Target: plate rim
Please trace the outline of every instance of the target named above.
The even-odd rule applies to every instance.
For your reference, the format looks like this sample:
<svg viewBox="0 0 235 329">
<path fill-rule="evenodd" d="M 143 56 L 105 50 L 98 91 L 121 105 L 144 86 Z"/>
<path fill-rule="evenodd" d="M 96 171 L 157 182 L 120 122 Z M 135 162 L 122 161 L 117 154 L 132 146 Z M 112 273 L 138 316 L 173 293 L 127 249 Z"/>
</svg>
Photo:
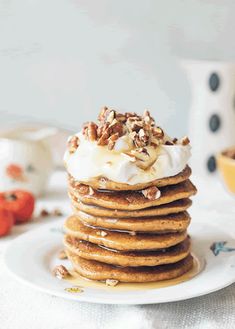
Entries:
<svg viewBox="0 0 235 329">
<path fill-rule="evenodd" d="M 49 223 L 45 224 L 41 227 L 28 231 L 22 234 L 15 238 L 8 244 L 3 253 L 3 263 L 6 270 L 9 275 L 19 282 L 24 284 L 29 287 L 33 288 L 34 290 L 42 292 L 52 296 L 62 297 L 64 299 L 68 300 L 72 300 L 80 302 L 87 302 L 96 304 L 119 305 L 141 305 L 156 304 L 174 302 L 182 301 L 191 299 L 207 295 L 220 290 L 229 286 L 235 282 L 235 276 L 225 283 L 222 283 L 216 287 L 203 292 L 197 293 L 192 293 L 191 295 L 185 296 L 180 295 L 173 298 L 166 298 L 154 301 L 143 300 L 140 302 L 137 301 L 135 302 L 126 298 L 116 300 L 103 300 L 106 298 L 94 295 L 91 297 L 84 294 L 79 294 L 79 299 L 77 294 L 67 294 L 63 291 L 58 291 L 44 287 L 26 279 L 14 272 L 9 264 L 7 259 L 7 255 L 14 246 L 14 243 L 25 239 L 25 237 L 29 236 L 33 233 L 39 232 L 46 231 L 51 228 L 61 228 L 64 220 L 60 220 L 55 223 Z M 202 221 L 198 221 L 197 223 L 202 224 Z M 143 294 L 145 291 L 143 289 Z"/>
</svg>

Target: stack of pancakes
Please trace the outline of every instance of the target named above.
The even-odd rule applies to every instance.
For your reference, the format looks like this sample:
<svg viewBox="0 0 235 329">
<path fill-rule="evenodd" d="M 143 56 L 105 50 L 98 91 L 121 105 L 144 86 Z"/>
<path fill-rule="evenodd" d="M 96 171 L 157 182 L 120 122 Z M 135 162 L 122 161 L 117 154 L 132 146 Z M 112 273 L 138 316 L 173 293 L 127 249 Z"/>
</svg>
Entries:
<svg viewBox="0 0 235 329">
<path fill-rule="evenodd" d="M 190 253 L 190 239 L 187 234 L 187 228 L 190 222 L 190 217 L 187 210 L 191 205 L 190 197 L 196 193 L 196 189 L 189 179 L 191 171 L 187 165 L 182 172 L 175 176 L 156 180 L 149 183 L 133 185 L 114 182 L 102 177 L 95 178 L 84 184 L 75 180 L 72 176 L 69 176 L 69 195 L 71 199 L 74 214 L 66 220 L 65 225 L 66 234 L 64 238 L 64 243 L 68 257 L 77 273 L 86 278 L 114 282 L 151 282 L 176 278 L 191 269 L 193 265 L 193 259 Z M 154 198 L 147 196 L 152 189 L 158 192 L 158 196 Z"/>
</svg>

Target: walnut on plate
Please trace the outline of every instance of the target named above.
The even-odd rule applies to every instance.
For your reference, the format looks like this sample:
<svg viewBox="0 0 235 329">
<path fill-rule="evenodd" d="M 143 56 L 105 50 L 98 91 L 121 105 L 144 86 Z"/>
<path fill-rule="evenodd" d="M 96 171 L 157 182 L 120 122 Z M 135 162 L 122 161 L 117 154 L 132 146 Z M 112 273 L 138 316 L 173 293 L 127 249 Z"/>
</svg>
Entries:
<svg viewBox="0 0 235 329">
<path fill-rule="evenodd" d="M 62 265 L 59 265 L 55 267 L 52 272 L 54 276 L 55 276 L 59 279 L 63 279 L 69 276 L 70 274 L 66 267 Z"/>
</svg>

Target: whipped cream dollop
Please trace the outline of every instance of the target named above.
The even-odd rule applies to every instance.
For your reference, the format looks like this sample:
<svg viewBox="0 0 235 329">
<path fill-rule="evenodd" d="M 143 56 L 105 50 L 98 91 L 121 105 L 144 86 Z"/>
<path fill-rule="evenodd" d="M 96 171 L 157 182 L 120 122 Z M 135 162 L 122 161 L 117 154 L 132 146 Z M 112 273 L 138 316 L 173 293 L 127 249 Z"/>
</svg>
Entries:
<svg viewBox="0 0 235 329">
<path fill-rule="evenodd" d="M 144 162 L 141 158 L 136 161 L 131 145 L 132 143 L 127 135 L 122 136 L 117 140 L 113 149 L 111 150 L 106 146 L 102 146 L 98 145 L 96 140 L 92 141 L 85 138 L 84 134 L 80 132 L 74 136 L 77 136 L 79 140 L 79 147 L 72 153 L 66 150 L 64 157 L 65 166 L 69 174 L 78 181 L 86 182 L 94 178 L 102 176 L 115 182 L 124 183 L 132 185 L 149 182 L 158 179 L 173 176 L 178 174 L 185 168 L 190 157 L 190 145 L 184 145 L 180 144 L 168 145 L 163 144 L 156 147 L 149 145 L 144 148 L 148 155 L 147 165 L 143 167 Z"/>
</svg>

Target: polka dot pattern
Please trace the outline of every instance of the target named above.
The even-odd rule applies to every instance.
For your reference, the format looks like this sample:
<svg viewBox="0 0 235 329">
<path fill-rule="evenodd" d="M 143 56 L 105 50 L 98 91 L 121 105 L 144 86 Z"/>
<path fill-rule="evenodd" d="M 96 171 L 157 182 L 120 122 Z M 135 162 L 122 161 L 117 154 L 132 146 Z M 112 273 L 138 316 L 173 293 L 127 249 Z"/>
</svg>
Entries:
<svg viewBox="0 0 235 329">
<path fill-rule="evenodd" d="M 216 114 L 214 114 L 210 117 L 209 122 L 209 127 L 212 132 L 214 132 L 218 131 L 221 125 L 221 121 L 220 117 Z"/>
<path fill-rule="evenodd" d="M 218 89 L 220 85 L 220 81 L 219 77 L 217 73 L 212 73 L 210 76 L 209 81 L 209 85 L 210 89 L 212 92 L 216 92 Z"/>
<path fill-rule="evenodd" d="M 208 171 L 212 173 L 213 172 L 216 170 L 216 160 L 214 156 L 212 156 L 214 155 L 210 156 L 207 162 L 207 165 Z"/>
</svg>

